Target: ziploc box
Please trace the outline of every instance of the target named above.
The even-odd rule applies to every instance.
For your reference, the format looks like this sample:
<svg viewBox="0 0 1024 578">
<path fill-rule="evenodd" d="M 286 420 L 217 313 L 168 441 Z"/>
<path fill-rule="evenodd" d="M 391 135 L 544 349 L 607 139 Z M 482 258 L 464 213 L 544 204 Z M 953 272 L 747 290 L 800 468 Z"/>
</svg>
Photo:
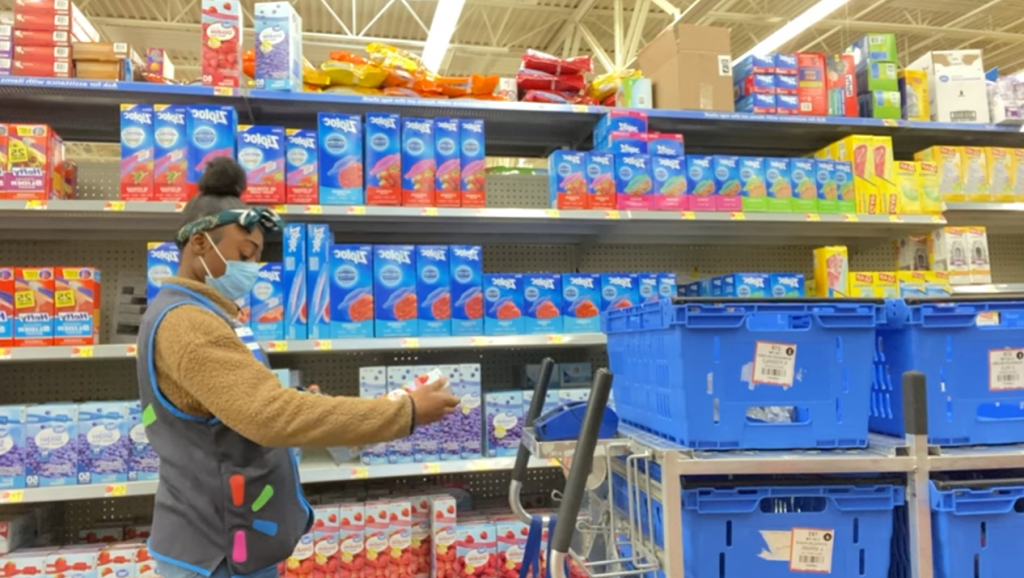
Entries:
<svg viewBox="0 0 1024 578">
<path fill-rule="evenodd" d="M 4 433 L 4 443 L 0 445 L 0 461 L 4 464 L 0 466 L 0 490 L 25 488 L 25 466 L 24 453 L 26 449 L 25 427 L 26 415 L 26 405 L 5 405 L 0 407 L 0 428 Z"/>
<path fill-rule="evenodd" d="M 653 182 L 653 209 L 658 210 L 685 210 L 689 209 L 687 182 L 685 167 L 685 159 L 681 157 L 650 156 L 651 174 Z"/>
<path fill-rule="evenodd" d="M 154 410 L 147 407 L 148 411 L 144 411 L 139 400 L 128 402 L 128 436 L 132 447 L 129 462 L 128 477 L 129 481 L 142 481 L 158 479 L 159 457 L 152 448 L 145 430 L 147 425 L 155 418 Z"/>
<path fill-rule="evenodd" d="M 485 315 L 484 330 L 485 335 L 517 335 L 524 333 L 523 303 L 523 276 L 519 274 L 483 274 L 483 286 L 486 311 Z"/>
<path fill-rule="evenodd" d="M 799 97 L 795 95 L 783 94 L 779 94 L 775 96 L 776 102 L 776 114 L 781 115 L 800 115 L 800 104 Z"/>
<path fill-rule="evenodd" d="M 801 298 L 805 296 L 805 280 L 803 274 L 795 273 L 770 273 L 768 283 L 770 296 L 776 298 Z"/>
<path fill-rule="evenodd" d="M 638 293 L 639 298 L 638 303 L 641 304 L 656 302 L 661 298 L 659 287 L 659 281 L 658 274 L 654 273 L 636 273 Z"/>
<path fill-rule="evenodd" d="M 568 273 L 562 275 L 562 300 L 563 328 L 566 333 L 600 332 L 601 328 L 600 314 L 602 304 L 601 275 L 588 273 Z"/>
<path fill-rule="evenodd" d="M 798 92 L 798 88 L 797 77 L 794 75 L 775 75 L 773 78 L 776 96 L 797 96 Z M 777 98 L 777 106 L 780 101 Z"/>
<path fill-rule="evenodd" d="M 920 180 L 918 177 L 918 163 L 910 161 L 895 161 L 894 170 L 896 186 L 900 194 L 899 205 L 901 213 L 908 214 L 921 214 L 921 199 Z"/>
<path fill-rule="evenodd" d="M 423 336 L 450 336 L 452 332 L 451 309 L 452 297 L 450 267 L 450 247 L 442 245 L 416 245 L 416 295 L 418 311 L 418 335 Z"/>
<path fill-rule="evenodd" d="M 739 157 L 728 155 L 714 155 L 713 160 L 713 168 L 716 191 L 715 200 L 715 211 L 742 211 L 742 185 L 739 174 Z"/>
<path fill-rule="evenodd" d="M 460 379 L 459 388 L 455 390 L 455 395 L 461 400 L 458 407 L 459 418 L 462 422 L 461 431 L 471 432 L 461 438 L 462 450 L 462 459 L 474 459 L 483 456 L 483 434 L 479 429 L 483 423 L 483 402 L 481 384 L 481 365 L 477 364 L 460 364 L 459 369 Z"/>
<path fill-rule="evenodd" d="M 366 203 L 372 205 L 397 206 L 401 205 L 402 195 L 401 191 L 402 165 L 400 118 L 399 114 L 381 113 L 367 113 L 364 131 L 364 136 Z"/>
<path fill-rule="evenodd" d="M 732 71 L 734 79 L 738 79 L 753 74 L 776 74 L 777 66 L 776 58 L 781 55 L 766 55 L 762 56 L 754 55 L 750 55 L 742 60 L 733 67 Z M 794 64 L 794 70 L 790 73 L 795 75 L 795 61 Z"/>
<path fill-rule="evenodd" d="M 452 336 L 474 336 L 483 334 L 484 326 L 482 247 L 467 245 L 454 245 L 449 247 L 450 267 Z"/>
<path fill-rule="evenodd" d="M 88 267 L 54 267 L 54 345 L 91 345 L 95 343 L 100 309 L 100 282 L 98 270 Z"/>
<path fill-rule="evenodd" d="M 411 245 L 375 245 L 373 254 L 375 331 L 375 337 L 405 337 L 418 336 L 415 247 Z"/>
<path fill-rule="evenodd" d="M 131 449 L 131 442 L 129 437 L 128 402 L 103 401 L 80 404 L 78 408 L 78 484 L 126 482 L 128 478 L 128 462 Z"/>
<path fill-rule="evenodd" d="M 685 156 L 684 139 L 683 134 L 673 133 L 661 133 L 653 132 L 646 135 L 648 147 L 648 152 L 653 156 L 675 158 Z"/>
<path fill-rule="evenodd" d="M 330 316 L 331 332 L 330 336 L 334 339 L 353 338 L 372 338 L 374 334 L 374 292 L 373 247 L 369 245 L 348 245 L 336 244 L 330 247 L 329 281 L 330 285 L 330 302 L 333 310 Z"/>
<path fill-rule="evenodd" d="M 594 144 L 597 149 L 607 148 L 609 135 L 613 132 L 623 132 L 643 134 L 648 133 L 648 119 L 646 113 L 634 110 L 612 110 L 599 120 L 594 130 Z"/>
<path fill-rule="evenodd" d="M 435 179 L 436 207 L 461 207 L 461 140 L 458 120 L 453 118 L 440 118 L 434 120 L 435 133 L 434 144 L 434 151 L 436 168 Z"/>
<path fill-rule="evenodd" d="M 317 129 L 320 197 L 319 202 L 325 205 L 364 205 L 363 176 L 363 149 L 362 120 L 360 116 L 334 113 L 319 113 Z"/>
<path fill-rule="evenodd" d="M 600 202 L 603 206 L 605 197 L 599 197 L 595 196 L 592 200 L 588 198 L 587 161 L 587 153 L 563 150 L 555 150 L 548 157 L 549 190 L 551 207 L 558 209 L 614 208 L 614 206 L 602 207 L 596 207 Z M 608 200 L 614 200 L 614 196 L 610 196 Z"/>
<path fill-rule="evenodd" d="M 736 273 L 722 276 L 722 289 L 721 296 L 726 297 L 753 298 L 762 298 L 771 296 L 770 276 L 766 273 Z"/>
<path fill-rule="evenodd" d="M 45 346 L 53 345 L 55 307 L 54 302 L 54 268 L 16 268 L 14 270 L 14 347 Z"/>
<path fill-rule="evenodd" d="M 285 196 L 287 204 L 319 204 L 319 180 L 317 135 L 316 131 L 305 129 L 286 129 L 285 134 L 286 145 L 285 156 Z"/>
<path fill-rule="evenodd" d="M 561 312 L 562 295 L 561 286 L 561 276 L 557 274 L 536 273 L 522 274 L 525 315 L 524 322 L 524 334 L 558 334 L 563 332 L 563 326 Z"/>
<path fill-rule="evenodd" d="M 758 210 L 766 210 L 770 199 L 778 202 L 779 207 L 786 200 L 790 200 L 793 195 L 793 186 L 790 180 L 790 158 L 763 158 L 764 170 L 764 180 L 766 187 L 767 197 L 764 201 L 764 208 Z M 745 209 L 748 202 L 753 207 L 757 206 L 756 199 L 752 198 L 748 199 L 744 199 Z"/>
<path fill-rule="evenodd" d="M 485 128 L 483 120 L 460 120 L 461 158 L 461 207 L 484 207 L 486 203 L 486 157 Z"/>
<path fill-rule="evenodd" d="M 928 162 L 938 166 L 939 171 L 939 192 L 944 202 L 965 202 L 965 197 L 963 183 L 963 173 L 961 169 L 961 147 L 937 145 L 915 153 L 914 157 L 916 161 Z"/>
<path fill-rule="evenodd" d="M 339 526 L 338 545 L 340 553 L 340 561 L 338 578 L 362 578 L 365 561 L 364 546 L 365 534 L 365 508 L 363 502 L 343 502 L 338 505 Z"/>
<path fill-rule="evenodd" d="M 790 205 L 792 211 L 802 213 L 815 213 L 819 212 L 818 200 L 819 196 L 816 171 L 817 167 L 815 160 L 808 158 L 792 158 L 790 164 L 790 179 L 793 196 Z M 769 210 L 774 202 L 769 198 Z"/>
<path fill-rule="evenodd" d="M 648 149 L 647 136 L 643 134 L 631 132 L 611 132 L 607 138 L 607 146 L 603 149 L 618 155 L 644 155 L 648 154 Z"/>
<path fill-rule="evenodd" d="M 306 289 L 307 339 L 329 339 L 331 334 L 330 277 L 330 248 L 333 243 L 333 236 L 328 225 L 322 224 L 307 224 L 306 243 Z"/>
<path fill-rule="evenodd" d="M 637 275 L 628 273 L 605 273 L 600 275 L 601 297 L 601 312 L 636 306 L 640 301 Z"/>
<path fill-rule="evenodd" d="M 657 273 L 658 283 L 658 290 L 661 298 L 666 299 L 671 299 L 676 296 L 678 291 L 677 284 L 677 276 L 675 273 L 667 272 Z"/>
<path fill-rule="evenodd" d="M 493 457 L 515 456 L 518 451 L 524 420 L 524 411 L 521 391 L 504 391 L 488 393 L 485 398 L 485 429 L 487 437 L 487 457 Z"/>
<path fill-rule="evenodd" d="M 188 114 L 186 125 L 188 144 L 188 165 L 187 184 L 190 197 L 198 190 L 198 183 L 209 161 L 218 157 L 235 158 L 235 153 L 237 126 L 237 112 L 233 106 L 204 105 L 192 105 L 187 108 Z"/>
<path fill-rule="evenodd" d="M 14 269 L 10 267 L 0 267 L 0 347 L 13 347 L 14 330 L 13 330 L 15 310 L 14 305 Z"/>
<path fill-rule="evenodd" d="M 25 465 L 26 487 L 48 487 L 76 485 L 78 480 L 78 456 L 75 450 L 78 440 L 78 404 L 67 403 L 65 404 L 43 404 L 31 406 L 27 409 L 25 432 L 26 440 Z"/>
<path fill-rule="evenodd" d="M 419 118 L 401 118 L 402 134 L 402 206 L 428 207 L 436 205 L 435 182 L 436 164 L 435 159 L 434 120 Z"/>
<path fill-rule="evenodd" d="M 653 202 L 650 157 L 646 155 L 617 155 L 615 157 L 616 208 L 622 210 L 651 210 Z"/>
<path fill-rule="evenodd" d="M 689 209 L 695 211 L 716 211 L 715 199 L 717 188 L 713 167 L 714 157 L 703 155 L 687 155 L 685 160 L 687 183 L 687 188 L 689 195 Z"/>
<path fill-rule="evenodd" d="M 853 164 L 847 161 L 837 160 L 833 161 L 834 171 L 834 179 L 836 186 L 838 198 L 837 205 L 838 213 L 849 214 L 856 212 L 856 194 Z M 819 211 L 821 210 L 819 200 Z"/>
<path fill-rule="evenodd" d="M 187 128 L 188 109 L 185 105 L 157 104 L 152 107 L 154 111 L 153 130 L 154 167 L 153 172 L 154 188 L 152 200 L 170 202 L 185 202 L 195 195 L 197 191 L 188 183 L 189 139 Z"/>
<path fill-rule="evenodd" d="M 755 114 L 776 114 L 777 106 L 776 95 L 755 93 L 744 98 L 736 103 L 735 108 L 736 112 L 743 112 Z"/>
<path fill-rule="evenodd" d="M 237 160 L 247 174 L 247 186 L 241 200 L 251 204 L 282 204 L 286 203 L 285 184 L 285 130 L 278 126 L 248 125 L 239 125 L 237 135 Z"/>
<path fill-rule="evenodd" d="M 615 156 L 612 152 L 592 151 L 585 154 L 586 194 L 587 192 L 586 208 L 614 208 L 616 200 L 615 194 L 616 188 Z"/>
<path fill-rule="evenodd" d="M 164 280 L 172 276 L 176 275 L 180 258 L 180 252 L 174 243 L 165 243 L 149 242 L 147 246 L 147 301 L 152 302 L 156 297 L 162 287 Z"/>
<path fill-rule="evenodd" d="M 738 175 L 741 191 L 742 211 L 762 212 L 768 210 L 768 203 L 765 167 L 765 159 L 761 157 L 739 157 Z M 783 210 L 787 212 L 791 209 L 787 200 L 785 208 L 780 206 L 777 210 Z"/>
<path fill-rule="evenodd" d="M 987 158 L 982 148 L 969 146 L 963 146 L 961 150 L 961 178 L 965 200 L 969 202 L 990 202 L 992 198 L 989 188 Z"/>
<path fill-rule="evenodd" d="M 154 109 L 153 105 L 137 104 L 120 104 L 120 149 L 121 153 L 120 170 L 120 195 L 122 200 L 131 201 L 154 201 Z"/>
<path fill-rule="evenodd" d="M 273 341 L 285 339 L 285 303 L 283 273 L 283 263 L 261 263 L 256 282 L 251 292 L 250 306 L 251 310 L 251 327 L 256 339 L 260 341 Z"/>
<path fill-rule="evenodd" d="M 997 147 L 983 147 L 987 172 L 987 181 L 993 202 L 1014 202 L 1013 184 L 1014 170 L 1014 157 L 1012 149 Z"/>
<path fill-rule="evenodd" d="M 739 100 L 753 94 L 770 94 L 774 95 L 776 93 L 775 78 L 775 74 L 753 74 L 737 79 L 734 85 L 734 99 Z"/>
<path fill-rule="evenodd" d="M 306 225 L 301 223 L 286 224 L 282 233 L 284 288 L 286 292 L 285 313 L 285 339 L 292 340 L 303 340 L 307 338 L 308 332 L 308 317 L 307 302 L 308 298 L 306 285 L 307 273 L 307 263 L 306 254 L 307 248 Z"/>
<path fill-rule="evenodd" d="M 375 366 L 371 367 L 360 367 L 359 372 L 359 397 L 366 399 L 375 399 L 387 396 L 387 379 L 386 368 L 382 366 Z M 387 464 L 387 443 L 376 443 L 363 445 L 361 455 L 361 463 L 368 465 Z"/>
</svg>

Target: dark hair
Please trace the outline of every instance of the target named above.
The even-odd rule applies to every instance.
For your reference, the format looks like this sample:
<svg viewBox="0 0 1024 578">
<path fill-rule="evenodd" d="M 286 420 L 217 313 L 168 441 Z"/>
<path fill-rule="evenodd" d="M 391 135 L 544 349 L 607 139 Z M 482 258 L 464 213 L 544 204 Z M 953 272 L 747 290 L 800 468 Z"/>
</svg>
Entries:
<svg viewBox="0 0 1024 578">
<path fill-rule="evenodd" d="M 208 162 L 198 184 L 199 194 L 188 202 L 182 212 L 183 226 L 205 217 L 216 215 L 226 210 L 243 209 L 249 206 L 239 198 L 246 189 L 246 173 L 236 161 L 227 157 L 217 157 Z M 219 240 L 215 229 L 211 234 L 215 241 Z M 187 243 L 187 239 L 179 244 L 179 250 Z"/>
</svg>

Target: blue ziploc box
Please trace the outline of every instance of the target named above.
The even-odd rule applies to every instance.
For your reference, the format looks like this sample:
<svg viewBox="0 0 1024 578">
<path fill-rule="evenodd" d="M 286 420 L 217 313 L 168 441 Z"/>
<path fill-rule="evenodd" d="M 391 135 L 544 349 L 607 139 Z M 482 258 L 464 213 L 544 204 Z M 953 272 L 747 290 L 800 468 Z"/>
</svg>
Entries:
<svg viewBox="0 0 1024 578">
<path fill-rule="evenodd" d="M 207 163 L 214 158 L 221 157 L 235 158 L 236 135 L 238 123 L 236 110 L 233 106 L 211 105 L 190 105 L 186 125 L 188 141 L 187 181 L 190 193 L 197 191 L 199 180 L 205 170 Z"/>
<path fill-rule="evenodd" d="M 705 155 L 687 155 L 685 160 L 689 209 L 693 211 L 716 211 L 716 204 L 717 188 L 713 167 L 714 157 Z"/>
<path fill-rule="evenodd" d="M 128 480 L 129 458 L 131 451 L 131 441 L 129 437 L 128 402 L 106 401 L 83 403 L 78 406 L 78 484 L 126 482 Z"/>
<path fill-rule="evenodd" d="M 770 296 L 776 298 L 801 298 L 805 296 L 805 280 L 803 274 L 795 273 L 770 273 L 769 278 Z"/>
<path fill-rule="evenodd" d="M 743 112 L 757 114 L 776 114 L 776 95 L 772 94 L 752 94 L 737 102 L 735 109 L 738 112 Z"/>
<path fill-rule="evenodd" d="M 587 161 L 588 153 L 575 151 L 555 150 L 548 156 L 549 195 L 550 207 L 558 209 L 588 209 L 594 194 L 588 194 Z M 608 198 L 614 199 L 614 181 L 612 181 Z"/>
<path fill-rule="evenodd" d="M 307 243 L 306 257 L 307 269 L 306 277 L 307 297 L 307 339 L 329 339 L 331 335 L 330 276 L 330 248 L 333 243 L 333 236 L 328 225 L 322 224 L 307 224 Z"/>
<path fill-rule="evenodd" d="M 460 129 L 458 119 L 450 118 L 439 118 L 434 121 L 435 133 L 434 144 L 435 166 L 435 187 L 436 207 L 461 207 L 461 146 Z"/>
<path fill-rule="evenodd" d="M 790 178 L 790 158 L 772 158 L 764 158 L 764 172 L 766 195 L 764 206 L 766 210 L 789 212 L 791 210 L 792 184 Z"/>
<path fill-rule="evenodd" d="M 601 328 L 600 316 L 601 308 L 601 278 L 600 274 L 580 273 L 568 273 L 562 275 L 562 300 L 563 329 L 565 333 L 599 332 Z"/>
<path fill-rule="evenodd" d="M 765 159 L 761 157 L 739 157 L 737 174 L 740 186 L 741 204 L 742 210 L 746 212 L 763 212 L 768 210 L 766 177 L 765 172 Z"/>
<path fill-rule="evenodd" d="M 364 131 L 365 174 L 364 181 L 366 189 L 365 200 L 368 205 L 397 206 L 401 204 L 401 177 L 402 171 L 400 120 L 399 114 L 383 113 L 367 113 Z"/>
<path fill-rule="evenodd" d="M 283 264 L 275 262 L 260 263 L 257 280 L 250 293 L 250 326 L 256 339 L 260 341 L 276 341 L 285 339 L 285 304 L 283 270 Z"/>
<path fill-rule="evenodd" d="M 695 281 L 685 285 L 686 289 L 686 296 L 693 297 L 701 297 L 703 284 L 701 281 Z"/>
<path fill-rule="evenodd" d="M 362 120 L 359 115 L 353 115 L 330 113 L 319 113 L 317 126 L 320 198 L 320 204 L 329 205 L 363 205 L 365 201 L 363 175 L 363 132 Z"/>
<path fill-rule="evenodd" d="M 375 366 L 371 367 L 360 367 L 359 372 L 359 397 L 366 399 L 375 399 L 387 396 L 387 381 L 386 368 L 382 366 Z M 364 444 L 361 453 L 361 462 L 366 465 L 378 465 L 388 463 L 387 448 L 387 443 Z"/>
<path fill-rule="evenodd" d="M 414 462 L 414 443 L 421 434 L 421 430 L 418 428 L 412 435 L 386 443 L 387 462 L 393 464 Z M 402 389 L 404 384 L 411 382 L 416 377 L 416 366 L 389 366 L 386 371 L 387 389 L 389 393 L 396 392 Z"/>
<path fill-rule="evenodd" d="M 141 104 L 122 104 L 120 108 L 120 199 L 127 201 L 154 201 L 154 111 L 153 106 Z"/>
<path fill-rule="evenodd" d="M 415 249 L 414 245 L 374 245 L 373 261 L 375 337 L 409 337 L 418 335 Z"/>
<path fill-rule="evenodd" d="M 26 449 L 25 424 L 26 418 L 26 405 L 7 405 L 0 407 L 0 438 L 4 442 L 0 444 L 0 490 L 25 488 L 25 458 L 24 453 Z"/>
<path fill-rule="evenodd" d="M 372 338 L 374 334 L 374 288 L 373 247 L 369 245 L 352 245 L 336 244 L 330 247 L 329 279 L 330 287 L 329 299 L 332 310 L 330 315 L 331 339 L 357 338 Z"/>
<path fill-rule="evenodd" d="M 451 314 L 452 336 L 475 336 L 482 335 L 484 331 L 484 321 L 482 247 L 467 245 L 450 245 L 450 253 Z"/>
<path fill-rule="evenodd" d="M 291 223 L 285 225 L 282 233 L 284 288 L 286 292 L 285 313 L 285 338 L 289 340 L 304 340 L 308 337 L 307 281 L 307 225 L 300 223 Z"/>
<path fill-rule="evenodd" d="M 302 20 L 290 2 L 261 2 L 255 4 L 254 13 L 255 43 L 255 75 L 256 88 L 269 90 L 299 92 L 303 88 L 302 71 Z"/>
<path fill-rule="evenodd" d="M 436 436 L 438 459 L 443 461 L 458 460 L 462 459 L 462 444 L 459 436 L 458 429 L 461 412 L 461 408 L 457 408 L 454 412 L 446 415 L 441 421 L 436 423 L 434 431 Z M 461 391 L 461 366 L 456 364 L 450 365 L 439 365 L 438 368 L 446 377 L 454 395 L 458 396 L 458 392 Z"/>
<path fill-rule="evenodd" d="M 402 136 L 401 155 L 402 179 L 402 206 L 432 207 L 436 205 L 435 176 L 437 167 L 435 157 L 435 128 L 433 119 L 403 117 L 401 121 L 401 132 Z"/>
<path fill-rule="evenodd" d="M 747 76 L 751 74 L 774 74 L 776 71 L 776 62 L 772 55 L 761 56 L 751 55 L 741 61 L 733 67 L 732 72 L 734 79 L 739 79 Z"/>
<path fill-rule="evenodd" d="M 774 77 L 775 91 L 776 95 L 782 95 L 797 96 L 798 92 L 798 77 L 795 75 L 777 75 Z M 777 106 L 780 106 L 779 103 L 781 101 L 777 98 Z"/>
<path fill-rule="evenodd" d="M 777 94 L 775 98 L 776 100 L 776 114 L 783 115 L 796 115 L 800 114 L 799 109 L 799 97 L 795 95 Z"/>
<path fill-rule="evenodd" d="M 600 275 L 601 283 L 601 312 L 630 307 L 639 304 L 639 294 L 636 274 L 622 273 L 606 273 Z"/>
<path fill-rule="evenodd" d="M 165 280 L 170 277 L 176 275 L 180 258 L 180 252 L 174 243 L 160 243 L 152 242 L 147 244 L 147 301 L 152 302 L 160 290 Z"/>
<path fill-rule="evenodd" d="M 648 151 L 650 155 L 660 157 L 677 158 L 681 158 L 685 156 L 684 137 L 682 134 L 670 133 L 647 133 Z"/>
<path fill-rule="evenodd" d="M 485 398 L 485 412 L 487 440 L 487 457 L 503 457 L 517 455 L 525 419 L 523 405 L 522 391 L 504 391 L 488 393 Z"/>
<path fill-rule="evenodd" d="M 197 192 L 189 189 L 187 182 L 189 140 L 187 133 L 187 125 L 188 109 L 185 105 L 155 104 L 153 124 L 154 134 L 154 188 L 152 201 L 182 202 L 191 198 Z"/>
<path fill-rule="evenodd" d="M 770 296 L 770 278 L 769 274 L 763 273 L 736 273 L 727 275 L 721 277 L 722 283 L 721 296 L 726 297 L 751 298 L 762 298 Z"/>
<path fill-rule="evenodd" d="M 616 208 L 622 210 L 650 210 L 653 206 L 653 183 L 651 173 L 651 157 L 647 155 L 615 155 Z"/>
<path fill-rule="evenodd" d="M 71 403 L 65 404 L 45 404 L 29 406 L 26 412 L 25 443 L 26 487 L 48 487 L 74 485 L 78 484 L 78 455 L 75 448 L 78 442 L 78 405 Z"/>
<path fill-rule="evenodd" d="M 637 284 L 637 289 L 639 297 L 639 304 L 656 302 L 661 298 L 658 281 L 658 275 L 655 273 L 640 273 L 636 274 Z"/>
<path fill-rule="evenodd" d="M 773 58 L 775 66 L 775 75 L 796 76 L 798 73 L 797 55 L 790 53 L 776 53 Z"/>
<path fill-rule="evenodd" d="M 621 132 L 636 133 L 642 135 L 648 133 L 648 119 L 646 113 L 635 110 L 612 110 L 599 120 L 594 129 L 594 144 L 597 149 L 607 148 L 607 136 L 614 132 Z"/>
<path fill-rule="evenodd" d="M 559 365 L 560 374 L 559 381 L 561 388 L 590 387 L 593 378 L 592 365 L 588 362 L 567 362 Z"/>
<path fill-rule="evenodd" d="M 684 210 L 689 208 L 689 197 L 687 189 L 687 181 L 685 167 L 685 161 L 683 157 L 671 157 L 651 156 L 651 174 L 653 185 L 653 198 L 652 209 L 657 210 Z"/>
<path fill-rule="evenodd" d="M 416 245 L 416 295 L 418 311 L 418 331 L 420 336 L 448 336 L 452 334 L 451 306 L 452 294 L 450 270 L 450 247 L 442 245 Z"/>
<path fill-rule="evenodd" d="M 483 274 L 483 281 L 485 308 L 485 318 L 484 329 L 485 335 L 517 335 L 524 333 L 524 320 L 523 315 L 524 303 L 523 278 L 521 274 Z"/>
<path fill-rule="evenodd" d="M 645 134 L 632 132 L 612 132 L 607 135 L 606 146 L 601 150 L 606 150 L 615 154 L 624 155 L 643 155 L 648 153 L 648 144 Z"/>
<path fill-rule="evenodd" d="M 790 162 L 790 177 L 792 188 L 792 211 L 800 213 L 819 213 L 818 200 L 817 164 L 815 159 L 807 158 L 793 158 Z"/>
<path fill-rule="evenodd" d="M 128 481 L 145 481 L 158 479 L 159 457 L 149 442 L 145 427 L 155 419 L 154 409 L 150 406 L 143 410 L 140 401 L 128 402 L 128 435 L 132 448 L 129 457 Z"/>
<path fill-rule="evenodd" d="M 461 144 L 461 207 L 484 207 L 486 203 L 486 149 L 484 120 L 459 120 Z"/>
<path fill-rule="evenodd" d="M 286 146 L 285 131 L 283 127 L 262 125 L 239 125 L 237 136 L 237 160 L 247 174 L 247 187 L 241 198 L 246 203 L 272 205 L 286 203 L 285 166 Z"/>
<path fill-rule="evenodd" d="M 667 272 L 662 272 L 657 274 L 658 284 L 658 290 L 659 294 L 662 299 L 671 299 L 677 295 L 678 289 L 677 275 L 675 273 Z"/>
<path fill-rule="evenodd" d="M 734 85 L 734 100 L 740 100 L 752 94 L 776 94 L 774 74 L 752 74 L 747 76 L 739 78 Z"/>
<path fill-rule="evenodd" d="M 729 296 L 724 294 L 725 281 L 723 276 L 719 276 L 710 279 L 710 288 L 709 295 L 718 297 L 723 296 Z"/>
<path fill-rule="evenodd" d="M 455 390 L 455 395 L 461 399 L 457 410 L 460 420 L 459 436 L 462 446 L 462 459 L 472 459 L 482 457 L 483 453 L 483 408 L 481 384 L 481 364 L 461 364 L 459 369 L 460 373 L 459 388 Z"/>
<path fill-rule="evenodd" d="M 561 283 L 561 278 L 560 274 L 531 273 L 522 275 L 524 303 L 525 308 L 524 333 L 529 334 L 558 334 L 563 332 L 563 323 L 561 311 L 562 298 Z"/>
</svg>

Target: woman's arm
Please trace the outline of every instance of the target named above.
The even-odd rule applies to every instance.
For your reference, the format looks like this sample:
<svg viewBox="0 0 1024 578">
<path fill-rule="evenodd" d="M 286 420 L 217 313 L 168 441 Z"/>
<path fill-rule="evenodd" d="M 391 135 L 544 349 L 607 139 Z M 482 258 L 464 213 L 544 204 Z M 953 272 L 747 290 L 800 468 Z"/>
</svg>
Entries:
<svg viewBox="0 0 1024 578">
<path fill-rule="evenodd" d="M 317 396 L 282 387 L 275 375 L 259 362 L 221 318 L 199 307 L 187 305 L 176 308 L 167 314 L 157 330 L 154 346 L 154 360 L 161 374 L 170 376 L 173 382 L 229 427 L 257 444 L 269 447 L 331 446 L 356 445 L 393 440 L 411 434 L 413 419 L 412 401 L 405 395 L 399 400 Z"/>
</svg>

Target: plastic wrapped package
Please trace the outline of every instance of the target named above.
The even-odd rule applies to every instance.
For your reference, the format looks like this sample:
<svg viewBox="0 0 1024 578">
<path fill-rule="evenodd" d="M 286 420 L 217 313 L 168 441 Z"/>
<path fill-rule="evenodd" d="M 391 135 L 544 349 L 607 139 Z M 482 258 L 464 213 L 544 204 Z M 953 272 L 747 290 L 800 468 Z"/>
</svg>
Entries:
<svg viewBox="0 0 1024 578">
<path fill-rule="evenodd" d="M 522 68 L 544 72 L 556 75 L 575 75 L 593 71 L 591 56 L 579 56 L 571 58 L 560 58 L 553 55 L 530 49 L 524 53 L 522 61 Z"/>
<path fill-rule="evenodd" d="M 363 65 L 333 60 L 327 60 L 320 65 L 320 69 L 330 80 L 330 86 L 357 86 L 365 88 L 376 88 L 382 85 L 388 74 L 376 64 L 367 64 Z"/>
<path fill-rule="evenodd" d="M 565 74 L 559 75 L 537 70 L 522 68 L 517 74 L 516 79 L 520 90 L 539 90 L 559 92 L 579 92 L 585 89 L 586 83 L 582 73 L 574 74 Z"/>
</svg>

